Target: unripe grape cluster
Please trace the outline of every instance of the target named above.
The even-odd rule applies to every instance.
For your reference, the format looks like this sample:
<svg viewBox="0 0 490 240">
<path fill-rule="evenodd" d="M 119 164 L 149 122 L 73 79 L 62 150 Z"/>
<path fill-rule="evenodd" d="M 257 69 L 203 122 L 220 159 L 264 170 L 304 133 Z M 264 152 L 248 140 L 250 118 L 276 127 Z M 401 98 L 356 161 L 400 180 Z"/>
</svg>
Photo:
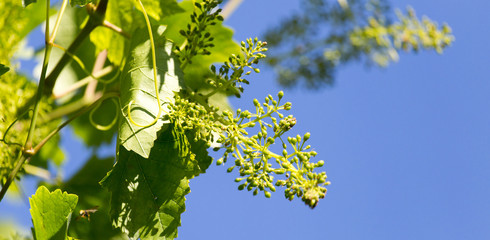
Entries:
<svg viewBox="0 0 490 240">
<path fill-rule="evenodd" d="M 227 110 L 223 111 L 216 107 L 208 104 L 210 96 L 221 91 L 239 97 L 243 90 L 242 83 L 250 84 L 244 77 L 249 75 L 253 71 L 257 73 L 261 71 L 254 66 L 261 59 L 265 57 L 266 43 L 254 38 L 241 43 L 242 56 L 233 55 L 217 70 L 216 66 L 211 66 L 211 71 L 215 74 L 207 82 L 213 90 L 205 95 L 186 89 L 177 94 L 174 103 L 170 103 L 168 118 L 178 129 L 187 130 L 192 130 L 196 133 L 194 141 L 203 140 L 207 142 L 207 146 L 213 146 L 216 151 L 222 150 L 223 156 L 216 161 L 219 166 L 233 158 L 234 164 L 227 169 L 228 173 L 237 169 L 240 176 L 234 180 L 240 183 L 238 189 L 252 191 L 255 196 L 261 190 L 267 198 L 271 197 L 271 192 L 275 192 L 278 186 L 285 186 L 285 197 L 291 201 L 295 196 L 300 198 L 310 207 L 315 207 L 319 199 L 324 198 L 326 191 L 325 186 L 329 184 L 326 180 L 327 176 L 324 172 L 318 173 L 314 169 L 323 166 L 324 161 L 310 162 L 311 158 L 317 155 L 306 142 L 311 134 L 307 132 L 304 136 L 288 137 L 284 139 L 283 135 L 294 127 L 298 121 L 291 115 L 286 115 L 282 112 L 292 109 L 292 104 L 288 102 L 280 104 L 284 95 L 282 91 L 277 94 L 277 98 L 268 95 L 261 104 L 256 98 L 253 102 L 255 109 L 255 113 L 245 110 L 238 109 L 234 112 Z M 277 153 L 272 150 L 275 144 L 282 146 L 282 150 Z M 246 68 L 251 69 L 245 73 Z"/>
</svg>

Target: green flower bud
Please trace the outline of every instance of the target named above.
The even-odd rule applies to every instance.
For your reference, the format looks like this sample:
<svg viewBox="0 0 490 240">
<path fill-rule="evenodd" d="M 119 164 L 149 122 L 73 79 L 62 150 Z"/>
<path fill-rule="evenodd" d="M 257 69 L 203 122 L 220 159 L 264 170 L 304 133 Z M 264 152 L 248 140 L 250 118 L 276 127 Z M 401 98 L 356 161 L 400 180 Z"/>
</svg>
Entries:
<svg viewBox="0 0 490 240">
<path fill-rule="evenodd" d="M 254 196 L 258 194 L 258 189 L 255 189 L 253 192 L 253 194 Z"/>
<path fill-rule="evenodd" d="M 264 194 L 266 198 L 270 198 L 271 197 L 271 193 L 267 191 L 265 191 Z"/>
<path fill-rule="evenodd" d="M 240 190 L 240 191 L 244 189 L 246 184 L 242 184 L 238 186 L 238 190 Z"/>
<path fill-rule="evenodd" d="M 258 100 L 256 99 L 253 100 L 254 106 L 258 107 L 260 104 Z"/>
<path fill-rule="evenodd" d="M 280 91 L 277 95 L 280 100 L 284 95 L 284 92 L 282 91 Z"/>
<path fill-rule="evenodd" d="M 285 158 L 288 154 L 287 150 L 285 148 L 282 153 Z"/>
<path fill-rule="evenodd" d="M 318 167 L 322 167 L 324 165 L 324 161 L 322 160 L 321 160 L 317 162 L 316 165 Z"/>
<path fill-rule="evenodd" d="M 305 133 L 303 139 L 304 137 L 304 141 L 307 141 L 310 137 L 311 136 L 310 132 L 306 132 L 308 133 Z"/>
</svg>

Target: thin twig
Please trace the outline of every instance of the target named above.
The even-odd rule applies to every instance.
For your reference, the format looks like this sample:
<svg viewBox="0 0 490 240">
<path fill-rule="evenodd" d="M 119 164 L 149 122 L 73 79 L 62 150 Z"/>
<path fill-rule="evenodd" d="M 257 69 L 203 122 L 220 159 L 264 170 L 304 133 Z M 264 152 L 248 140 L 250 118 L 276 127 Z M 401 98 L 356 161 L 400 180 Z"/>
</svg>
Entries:
<svg viewBox="0 0 490 240">
<path fill-rule="evenodd" d="M 98 54 L 92 71 L 92 75 L 94 75 L 94 74 L 102 69 L 107 58 L 107 50 L 103 50 Z M 93 78 L 92 79 L 88 84 L 85 90 L 84 98 L 89 101 L 90 101 L 94 98 L 96 89 L 97 87 L 97 80 Z"/>
<path fill-rule="evenodd" d="M 119 27 L 104 19 L 103 26 L 108 28 L 116 32 L 126 38 L 129 39 L 131 38 L 130 34 L 126 32 Z"/>
<path fill-rule="evenodd" d="M 6 182 L 2 187 L 0 194 L 0 201 L 2 200 L 11 184 L 15 178 L 18 172 L 22 167 L 24 163 L 28 163 L 31 157 L 38 153 L 43 146 L 55 135 L 62 129 L 72 121 L 82 115 L 96 106 L 102 101 L 106 99 L 119 96 L 118 92 L 111 92 L 105 94 L 89 105 L 79 111 L 74 115 L 66 121 L 59 126 L 45 137 L 40 143 L 33 148 L 29 149 L 25 151 L 20 151 L 19 157 L 18 157 L 16 166 L 9 175 Z"/>
<path fill-rule="evenodd" d="M 90 82 L 94 79 L 90 76 L 88 76 L 78 81 L 66 88 L 59 92 L 53 92 L 52 97 L 52 98 L 57 99 L 62 97 L 84 86 Z M 114 70 L 114 66 L 108 66 L 99 71 L 92 74 L 94 77 L 99 78 L 106 76 Z"/>
</svg>

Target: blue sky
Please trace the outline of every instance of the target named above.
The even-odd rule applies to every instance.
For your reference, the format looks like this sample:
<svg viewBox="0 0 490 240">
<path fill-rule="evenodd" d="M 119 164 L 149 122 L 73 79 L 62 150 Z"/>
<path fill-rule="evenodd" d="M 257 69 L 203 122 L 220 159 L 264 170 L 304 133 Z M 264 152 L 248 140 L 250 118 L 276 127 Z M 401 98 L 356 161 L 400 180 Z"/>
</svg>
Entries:
<svg viewBox="0 0 490 240">
<path fill-rule="evenodd" d="M 486 1 L 418 1 L 393 2 L 393 7 L 404 9 L 409 3 L 416 11 L 418 16 L 425 15 L 438 22 L 447 22 L 452 28 L 457 40 L 441 56 L 434 52 L 402 53 L 399 61 L 385 69 L 367 68 L 362 64 L 353 63 L 338 69 L 335 86 L 314 91 L 298 88 L 285 90 L 285 99 L 294 103 L 292 112 L 299 121 L 291 134 L 312 132 L 310 143 L 318 153 L 317 160 L 325 159 L 325 169 L 331 183 L 326 196 L 313 211 L 299 201 L 287 201 L 280 190 L 267 200 L 261 194 L 254 198 L 251 193 L 238 191 L 234 173 L 228 174 L 225 167 L 211 166 L 207 173 L 191 181 L 191 192 L 187 197 L 187 210 L 182 217 L 182 225 L 179 229 L 179 239 L 404 239 L 490 239 L 490 103 L 490 88 L 488 60 L 490 49 L 488 28 L 490 3 Z M 275 24 L 294 9 L 300 1 L 258 0 L 246 0 L 225 23 L 235 29 L 235 39 L 240 40 L 261 35 L 267 27 Z M 262 72 L 253 76 L 251 83 L 240 100 L 232 100 L 234 107 L 251 108 L 253 98 L 261 99 L 282 89 L 274 80 L 274 72 L 262 66 Z M 11 218 L 22 224 L 30 224 L 27 207 L 21 203 L 1 203 L 2 218 Z M 62 147 L 76 151 L 69 154 L 74 166 L 89 155 L 76 141 L 65 141 Z M 35 189 L 27 187 L 26 192 L 29 196 Z"/>
</svg>

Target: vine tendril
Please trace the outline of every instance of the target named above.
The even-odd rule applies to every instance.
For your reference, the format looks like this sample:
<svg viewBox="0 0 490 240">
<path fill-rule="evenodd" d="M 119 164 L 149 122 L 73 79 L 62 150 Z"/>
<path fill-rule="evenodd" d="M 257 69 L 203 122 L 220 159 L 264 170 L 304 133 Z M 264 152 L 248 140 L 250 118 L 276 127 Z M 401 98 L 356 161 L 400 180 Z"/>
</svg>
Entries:
<svg viewBox="0 0 490 240">
<path fill-rule="evenodd" d="M 63 47 L 57 44 L 53 43 L 53 45 L 52 46 L 62 50 L 63 51 L 75 61 L 80 67 L 84 73 L 95 79 L 100 82 L 104 84 L 108 84 L 112 82 L 119 77 L 120 73 L 120 71 L 117 71 L 117 74 L 110 79 L 108 80 L 104 80 L 100 78 L 96 77 L 89 71 L 87 69 L 81 59 Z"/>
<path fill-rule="evenodd" d="M 151 126 L 157 122 L 161 115 L 163 109 L 162 108 L 159 96 L 158 86 L 157 79 L 156 56 L 155 51 L 155 46 L 150 22 L 146 11 L 141 1 L 142 0 L 138 0 L 139 5 L 142 9 L 145 19 L 149 35 L 151 46 L 152 59 L 153 69 L 154 80 L 155 90 L 158 107 L 158 112 L 157 116 L 153 119 L 153 121 L 146 125 L 142 125 L 137 123 L 132 119 L 131 114 L 131 106 L 134 101 L 135 100 L 131 100 L 128 105 L 127 112 L 130 122 L 139 127 L 144 128 Z"/>
<path fill-rule="evenodd" d="M 97 104 L 99 105 L 96 106 L 90 111 L 89 116 L 89 121 L 93 127 L 94 127 L 99 130 L 103 131 L 107 131 L 111 129 L 117 122 L 118 117 L 119 115 L 119 111 L 117 110 L 119 105 L 118 101 L 113 97 L 111 99 L 114 104 L 116 108 L 116 115 L 110 123 L 104 126 L 99 124 L 94 121 L 93 116 L 96 110 L 97 111 L 98 110 L 102 103 L 102 101 Z"/>
<path fill-rule="evenodd" d="M 16 122 L 25 115 L 34 110 L 30 109 L 23 113 L 10 124 L 7 128 L 3 135 L 3 138 L 0 139 L 0 142 L 4 142 L 7 145 L 17 145 L 21 147 L 23 146 L 23 145 L 19 143 L 9 142 L 6 139 L 7 134 Z"/>
</svg>

